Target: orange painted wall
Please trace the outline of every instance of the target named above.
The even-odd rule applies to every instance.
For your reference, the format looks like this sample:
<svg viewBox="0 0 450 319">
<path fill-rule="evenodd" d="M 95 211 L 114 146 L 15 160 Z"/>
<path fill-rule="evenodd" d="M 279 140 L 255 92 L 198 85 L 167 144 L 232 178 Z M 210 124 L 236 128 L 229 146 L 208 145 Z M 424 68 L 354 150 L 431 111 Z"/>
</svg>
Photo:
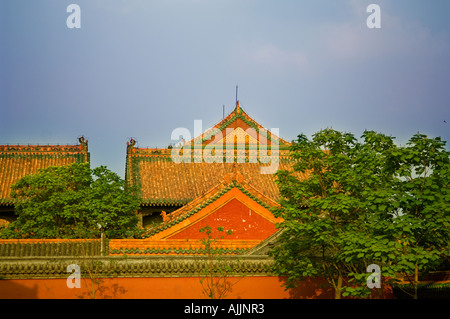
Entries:
<svg viewBox="0 0 450 319">
<path fill-rule="evenodd" d="M 204 299 L 205 297 L 202 293 L 202 287 L 198 277 L 168 277 L 164 278 L 105 278 L 95 298 L 134 299 Z M 324 298 L 334 298 L 333 291 L 323 289 L 319 280 L 309 280 L 293 290 L 287 291 L 282 287 L 282 280 L 278 277 L 262 276 L 258 277 L 230 278 L 237 281 L 227 298 L 262 299 L 305 298 L 311 299 Z M 87 286 L 90 282 L 82 279 L 82 287 L 69 289 L 66 284 L 66 279 L 15 279 L 13 280 L 0 280 L 0 299 L 19 299 L 23 298 L 32 299 L 67 299 L 90 298 Z"/>
</svg>

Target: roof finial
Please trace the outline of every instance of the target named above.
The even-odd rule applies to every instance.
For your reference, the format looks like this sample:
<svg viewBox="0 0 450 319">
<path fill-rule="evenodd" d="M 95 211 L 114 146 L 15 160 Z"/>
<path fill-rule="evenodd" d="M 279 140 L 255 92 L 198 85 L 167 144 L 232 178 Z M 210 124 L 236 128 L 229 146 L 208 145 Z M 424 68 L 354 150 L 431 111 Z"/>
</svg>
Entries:
<svg viewBox="0 0 450 319">
<path fill-rule="evenodd" d="M 87 148 L 88 142 L 87 138 L 86 140 L 85 137 L 82 135 L 78 137 L 78 140 L 80 144 L 82 147 L 83 148 Z"/>
<path fill-rule="evenodd" d="M 239 107 L 238 94 L 238 85 L 236 85 L 236 107 L 238 108 Z"/>
<path fill-rule="evenodd" d="M 127 153 L 132 151 L 133 150 L 135 145 L 136 145 L 136 140 L 134 138 L 130 138 L 130 140 L 131 141 L 127 142 Z"/>
</svg>

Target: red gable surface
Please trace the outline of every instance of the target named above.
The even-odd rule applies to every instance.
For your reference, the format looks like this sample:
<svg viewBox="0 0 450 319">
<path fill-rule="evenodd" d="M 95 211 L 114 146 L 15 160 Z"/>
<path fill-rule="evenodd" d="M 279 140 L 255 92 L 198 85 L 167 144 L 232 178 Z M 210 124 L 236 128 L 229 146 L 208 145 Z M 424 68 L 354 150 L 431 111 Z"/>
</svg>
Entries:
<svg viewBox="0 0 450 319">
<path fill-rule="evenodd" d="M 212 231 L 210 235 L 214 241 L 213 246 L 229 254 L 233 254 L 247 252 L 277 232 L 276 223 L 283 221 L 274 217 L 270 211 L 271 207 L 278 205 L 275 201 L 266 196 L 250 185 L 240 173 L 236 172 L 226 175 L 224 179 L 217 185 L 179 209 L 171 213 L 162 212 L 163 222 L 153 227 L 149 228 L 143 236 L 145 238 L 140 243 L 136 240 L 129 241 L 118 240 L 113 243 L 115 251 L 127 250 L 147 254 L 161 253 L 161 249 L 168 254 L 178 251 L 189 254 L 195 254 L 205 248 L 200 239 L 206 238 L 206 234 L 199 229 L 209 226 Z M 218 231 L 219 226 L 225 231 Z M 226 233 L 231 230 L 231 234 Z"/>
<path fill-rule="evenodd" d="M 234 198 L 215 211 L 191 226 L 169 237 L 171 239 L 199 239 L 205 236 L 200 231 L 201 228 L 208 226 L 212 228 L 211 238 L 224 237 L 228 239 L 257 239 L 262 240 L 270 236 L 276 231 L 275 224 L 269 220 L 264 218 L 250 208 L 243 202 Z M 225 235 L 216 229 L 222 226 L 225 231 L 231 230 L 233 232 L 229 235 Z"/>
<path fill-rule="evenodd" d="M 272 235 L 276 230 L 275 223 L 282 221 L 274 217 L 270 211 L 270 207 L 278 205 L 277 203 L 258 191 L 245 181 L 241 174 L 228 174 L 221 183 L 187 205 L 165 216 L 162 224 L 148 230 L 151 239 L 198 239 L 206 237 L 199 229 L 208 226 L 212 228 L 212 238 L 226 237 L 226 239 L 241 239 L 262 240 Z M 231 230 L 233 234 L 225 236 L 216 229 L 221 226 L 225 231 Z"/>
</svg>

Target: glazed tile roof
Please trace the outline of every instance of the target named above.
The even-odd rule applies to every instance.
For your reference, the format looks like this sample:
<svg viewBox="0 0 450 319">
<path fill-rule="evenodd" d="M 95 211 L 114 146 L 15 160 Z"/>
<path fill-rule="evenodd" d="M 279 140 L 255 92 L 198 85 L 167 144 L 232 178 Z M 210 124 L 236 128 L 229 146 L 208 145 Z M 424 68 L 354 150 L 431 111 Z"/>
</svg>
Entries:
<svg viewBox="0 0 450 319">
<path fill-rule="evenodd" d="M 206 254 L 205 244 L 201 240 L 195 239 L 191 239 L 188 241 L 185 239 L 171 239 L 161 240 L 159 239 L 153 240 L 145 238 L 147 239 L 113 239 L 109 240 L 109 254 L 112 255 L 174 255 L 191 255 Z M 259 240 L 236 240 L 218 239 L 213 243 L 211 244 L 211 248 L 221 250 L 223 254 L 243 254 L 262 242 Z"/>
<path fill-rule="evenodd" d="M 50 166 L 61 166 L 70 164 L 76 162 L 89 162 L 89 156 L 87 142 L 81 137 L 79 145 L 67 145 L 63 146 L 57 145 L 0 145 L 0 205 L 10 205 L 15 202 L 11 197 L 11 186 L 21 178 L 27 175 L 36 173 L 39 169 L 46 168 Z"/>
<path fill-rule="evenodd" d="M 138 185 L 141 191 L 143 205 L 184 205 L 203 194 L 222 181 L 225 175 L 237 170 L 251 185 L 259 190 L 266 196 L 275 200 L 279 199 L 279 193 L 274 174 L 261 174 L 261 167 L 270 166 L 271 144 L 272 139 L 269 133 L 268 139 L 260 139 L 260 134 L 263 130 L 262 126 L 248 116 L 237 103 L 236 108 L 218 124 L 213 127 L 222 131 L 231 128 L 240 134 L 250 127 L 258 131 L 258 137 L 254 139 L 251 135 L 246 139 L 240 139 L 248 145 L 234 144 L 234 155 L 230 155 L 231 161 L 227 161 L 225 149 L 222 162 L 206 162 L 205 157 L 197 162 L 194 155 L 196 151 L 194 142 L 204 150 L 208 144 L 218 142 L 210 137 L 212 128 L 199 136 L 184 144 L 183 150 L 190 147 L 192 159 L 187 162 L 174 162 L 172 155 L 175 149 L 152 149 L 135 147 L 136 140 L 131 140 L 127 145 L 126 179 L 130 184 Z M 292 160 L 288 157 L 290 143 L 278 137 L 279 157 L 278 169 L 289 170 L 292 166 Z M 258 149 L 262 145 L 268 149 L 266 158 L 270 160 L 264 164 L 264 157 L 259 153 L 251 153 L 249 144 L 256 140 Z M 224 144 L 219 144 L 220 152 Z"/>
<path fill-rule="evenodd" d="M 162 155 L 156 156 L 141 154 L 128 159 L 133 163 L 132 174 L 133 183 L 140 186 L 143 204 L 154 205 L 162 204 L 177 205 L 183 205 L 200 196 L 212 187 L 218 184 L 223 178 L 227 174 L 232 172 L 235 166 L 244 177 L 248 181 L 265 195 L 274 199 L 279 199 L 278 188 L 275 182 L 275 175 L 271 174 L 261 174 L 261 163 L 208 163 L 204 162 L 200 163 L 176 163 L 171 160 L 170 155 Z M 279 169 L 290 169 L 293 164 L 287 161 L 281 161 L 279 164 Z"/>
</svg>

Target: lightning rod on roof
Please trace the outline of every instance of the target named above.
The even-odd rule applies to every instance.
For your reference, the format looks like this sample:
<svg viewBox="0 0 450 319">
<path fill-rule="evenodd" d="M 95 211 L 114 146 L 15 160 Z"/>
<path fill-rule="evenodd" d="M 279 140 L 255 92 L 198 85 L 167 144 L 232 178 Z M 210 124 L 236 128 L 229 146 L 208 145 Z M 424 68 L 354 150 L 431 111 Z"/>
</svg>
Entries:
<svg viewBox="0 0 450 319">
<path fill-rule="evenodd" d="M 238 102 L 238 85 L 236 85 L 236 104 L 235 102 L 236 106 Z"/>
</svg>

